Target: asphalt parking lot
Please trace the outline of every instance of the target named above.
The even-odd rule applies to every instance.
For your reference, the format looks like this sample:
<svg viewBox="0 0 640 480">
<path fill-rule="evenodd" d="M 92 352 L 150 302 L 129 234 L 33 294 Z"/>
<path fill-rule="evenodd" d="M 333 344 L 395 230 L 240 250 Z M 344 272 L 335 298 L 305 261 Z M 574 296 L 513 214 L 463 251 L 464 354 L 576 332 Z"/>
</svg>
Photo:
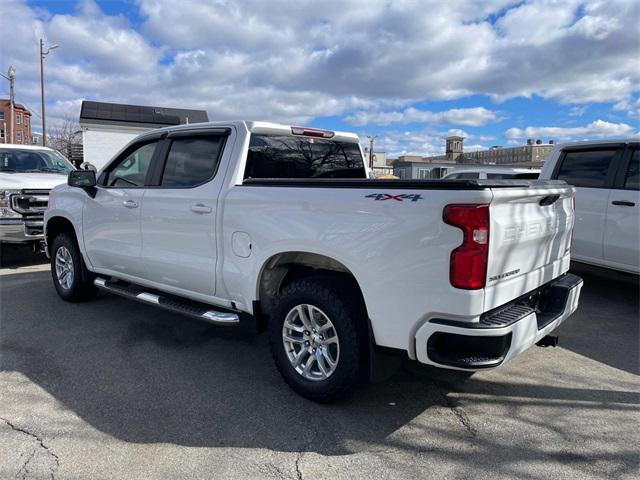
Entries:
<svg viewBox="0 0 640 480">
<path fill-rule="evenodd" d="M 639 463 L 638 278 L 582 266 L 573 270 L 586 280 L 579 311 L 559 329 L 560 348 L 532 348 L 508 365 L 466 379 L 425 369 L 402 369 L 387 381 L 360 389 L 352 399 L 335 405 L 318 405 L 296 396 L 281 380 L 272 363 L 264 337 L 214 327 L 105 294 L 92 303 L 73 305 L 62 302 L 53 290 L 47 266 L 35 259 L 0 270 L 0 478 L 70 479 L 285 478 L 297 479 L 388 478 L 554 478 L 637 478 Z"/>
</svg>

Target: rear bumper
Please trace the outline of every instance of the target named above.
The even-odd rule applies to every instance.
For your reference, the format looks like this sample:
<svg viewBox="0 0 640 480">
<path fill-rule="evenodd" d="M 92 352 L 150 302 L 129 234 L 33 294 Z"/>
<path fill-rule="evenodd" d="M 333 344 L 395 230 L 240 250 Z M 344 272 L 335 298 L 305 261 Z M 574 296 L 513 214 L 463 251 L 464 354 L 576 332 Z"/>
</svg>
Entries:
<svg viewBox="0 0 640 480">
<path fill-rule="evenodd" d="M 576 310 L 583 282 L 581 278 L 572 274 L 565 274 L 526 295 L 483 315 L 478 322 L 468 322 L 440 319 L 432 319 L 416 332 L 416 358 L 422 363 L 445 368 L 464 370 L 477 370 L 493 368 L 512 359 L 555 329 Z"/>
<path fill-rule="evenodd" d="M 39 219 L 27 220 L 19 218 L 17 219 L 0 219 L 0 241 L 10 243 L 21 243 L 33 241 L 37 241 L 43 239 L 43 220 Z"/>
</svg>

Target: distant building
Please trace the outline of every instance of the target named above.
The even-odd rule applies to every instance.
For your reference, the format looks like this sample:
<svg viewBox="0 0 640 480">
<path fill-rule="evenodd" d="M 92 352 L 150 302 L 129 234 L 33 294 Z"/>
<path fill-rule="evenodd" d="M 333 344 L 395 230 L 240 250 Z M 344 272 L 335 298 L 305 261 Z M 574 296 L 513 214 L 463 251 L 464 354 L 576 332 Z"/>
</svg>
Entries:
<svg viewBox="0 0 640 480">
<path fill-rule="evenodd" d="M 106 164 L 115 154 L 131 140 L 142 133 L 155 128 L 182 124 L 208 122 L 207 112 L 203 110 L 193 110 L 147 106 L 141 106 L 89 101 L 83 101 L 79 121 L 83 137 L 84 160 L 100 168 Z"/>
<path fill-rule="evenodd" d="M 451 162 L 458 163 L 460 159 L 463 155 L 463 147 L 464 137 L 458 136 L 450 136 L 446 138 L 446 145 L 445 156 L 447 162 Z"/>
<path fill-rule="evenodd" d="M 440 162 L 451 159 L 457 163 L 462 164 L 500 165 L 505 166 L 541 166 L 552 150 L 555 146 L 555 142 L 551 140 L 546 145 L 540 140 L 527 139 L 527 145 L 511 147 L 493 146 L 490 149 L 470 152 L 463 152 L 464 137 L 452 136 L 446 138 L 446 154 L 441 156 L 425 157 L 424 160 L 430 162 Z"/>
<path fill-rule="evenodd" d="M 0 99 L 0 143 L 28 144 L 32 144 L 31 129 L 31 112 L 24 106 L 18 103 L 14 103 L 13 129 L 11 125 L 11 111 L 10 100 L 6 99 Z"/>
<path fill-rule="evenodd" d="M 393 167 L 387 164 L 387 156 L 386 152 L 378 152 L 374 151 L 372 157 L 373 162 L 372 169 L 376 176 L 385 175 L 393 175 Z M 365 161 L 366 165 L 370 165 L 369 153 L 369 149 L 365 146 L 364 153 Z"/>
<path fill-rule="evenodd" d="M 425 160 L 419 156 L 401 156 L 393 162 L 393 174 L 401 179 L 439 179 L 447 173 L 447 170 L 455 166 L 455 164 L 440 162 L 433 163 Z"/>
</svg>

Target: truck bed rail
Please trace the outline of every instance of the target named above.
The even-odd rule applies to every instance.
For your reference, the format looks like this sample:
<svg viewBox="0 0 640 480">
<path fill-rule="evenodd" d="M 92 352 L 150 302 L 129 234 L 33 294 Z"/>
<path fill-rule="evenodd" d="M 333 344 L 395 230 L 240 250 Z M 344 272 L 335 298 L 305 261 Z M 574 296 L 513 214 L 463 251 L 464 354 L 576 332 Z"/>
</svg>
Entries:
<svg viewBox="0 0 640 480">
<path fill-rule="evenodd" d="M 491 188 L 510 188 L 517 187 L 521 188 L 555 186 L 567 185 L 565 181 L 559 180 L 527 180 L 523 179 L 511 180 L 482 180 L 478 179 L 450 180 L 422 180 L 368 179 L 329 179 L 321 178 L 287 179 L 268 178 L 254 179 L 249 178 L 243 181 L 242 186 L 261 187 L 286 187 L 309 188 L 349 188 L 372 189 L 419 190 L 481 190 Z"/>
</svg>

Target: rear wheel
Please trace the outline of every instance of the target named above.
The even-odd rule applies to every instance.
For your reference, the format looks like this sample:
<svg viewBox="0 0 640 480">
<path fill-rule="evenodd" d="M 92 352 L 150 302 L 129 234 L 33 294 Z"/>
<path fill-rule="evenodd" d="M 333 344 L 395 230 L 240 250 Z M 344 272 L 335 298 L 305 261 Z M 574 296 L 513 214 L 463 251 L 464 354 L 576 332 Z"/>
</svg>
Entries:
<svg viewBox="0 0 640 480">
<path fill-rule="evenodd" d="M 272 354 L 279 371 L 289 386 L 304 397 L 320 402 L 334 401 L 348 395 L 358 382 L 360 372 L 361 356 L 365 350 L 365 344 L 358 332 L 357 323 L 362 320 L 362 309 L 350 299 L 350 295 L 336 291 L 318 279 L 303 279 L 293 282 L 284 288 L 278 297 L 269 324 L 269 332 Z"/>
<path fill-rule="evenodd" d="M 69 302 L 78 302 L 90 300 L 95 297 L 97 290 L 93 283 L 94 275 L 88 271 L 74 237 L 68 233 L 62 233 L 56 236 L 52 244 L 51 253 L 51 272 L 55 288 L 60 297 Z"/>
</svg>

